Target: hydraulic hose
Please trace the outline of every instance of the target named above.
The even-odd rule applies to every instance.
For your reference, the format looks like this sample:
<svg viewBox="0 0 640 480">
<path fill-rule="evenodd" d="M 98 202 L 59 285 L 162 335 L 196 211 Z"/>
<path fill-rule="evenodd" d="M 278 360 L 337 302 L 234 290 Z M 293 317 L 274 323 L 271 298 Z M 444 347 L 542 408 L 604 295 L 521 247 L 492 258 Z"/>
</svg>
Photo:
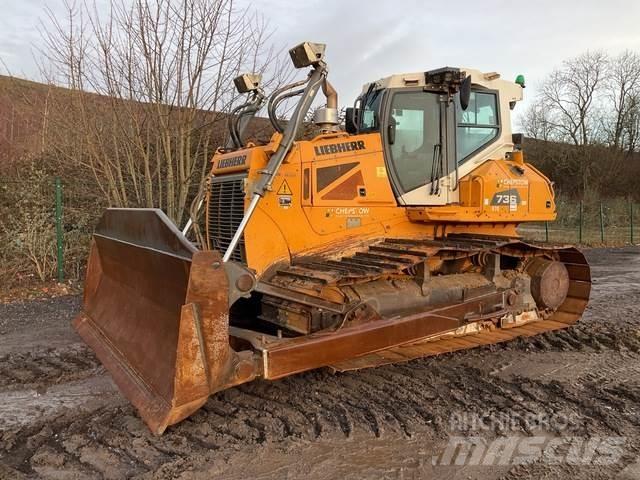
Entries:
<svg viewBox="0 0 640 480">
<path fill-rule="evenodd" d="M 305 79 L 288 84 L 276 90 L 271 96 L 267 106 L 268 114 L 271 123 L 273 127 L 277 132 L 282 133 L 284 130 L 277 120 L 276 113 L 276 109 L 279 103 L 278 98 L 281 94 L 287 91 L 305 84 L 309 80 Z"/>
<path fill-rule="evenodd" d="M 271 109 L 269 113 L 269 117 L 274 128 L 281 134 L 284 130 L 277 118 L 277 110 L 281 103 L 285 100 L 289 98 L 297 96 L 303 93 L 305 89 L 298 89 L 290 92 L 284 93 L 273 99 Z"/>
<path fill-rule="evenodd" d="M 243 144 L 242 137 L 242 131 L 244 130 L 244 126 L 242 123 L 244 117 L 252 117 L 262 106 L 266 96 L 259 90 L 254 93 L 252 98 L 245 103 L 233 109 L 229 115 L 228 120 L 228 126 L 231 144 L 227 147 L 236 148 L 242 148 Z"/>
<path fill-rule="evenodd" d="M 236 116 L 238 112 L 252 105 L 251 101 L 245 103 L 238 106 L 231 111 L 228 117 L 228 128 L 230 136 L 230 139 L 234 148 L 239 148 L 242 146 L 237 129 L 237 125 L 235 121 Z"/>
</svg>

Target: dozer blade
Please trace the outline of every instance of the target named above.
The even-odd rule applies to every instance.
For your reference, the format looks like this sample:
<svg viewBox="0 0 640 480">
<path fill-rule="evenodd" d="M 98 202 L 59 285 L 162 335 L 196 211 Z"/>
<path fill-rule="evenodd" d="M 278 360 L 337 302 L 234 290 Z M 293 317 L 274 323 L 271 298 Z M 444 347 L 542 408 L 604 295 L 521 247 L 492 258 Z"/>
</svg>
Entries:
<svg viewBox="0 0 640 480">
<path fill-rule="evenodd" d="M 250 372 L 254 369 L 240 368 L 238 355 L 229 347 L 228 326 L 228 285 L 220 254 L 216 251 L 198 251 L 178 230 L 162 211 L 154 209 L 108 209 L 102 218 L 93 237 L 86 278 L 83 312 L 74 320 L 74 327 L 108 370 L 121 391 L 132 403 L 153 432 L 162 433 L 168 425 L 178 422 L 198 409 L 213 392 L 251 378 L 242 378 L 242 371 Z"/>
</svg>

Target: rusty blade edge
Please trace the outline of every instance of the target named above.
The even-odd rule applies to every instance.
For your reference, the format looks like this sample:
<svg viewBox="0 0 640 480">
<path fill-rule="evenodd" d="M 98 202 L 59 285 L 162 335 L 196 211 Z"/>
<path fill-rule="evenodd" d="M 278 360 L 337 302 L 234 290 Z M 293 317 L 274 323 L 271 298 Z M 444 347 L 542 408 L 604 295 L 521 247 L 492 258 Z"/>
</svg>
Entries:
<svg viewBox="0 0 640 480">
<path fill-rule="evenodd" d="M 84 313 L 80 313 L 73 321 L 73 326 L 82 339 L 90 346 L 109 373 L 114 382 L 127 399 L 132 403 L 152 432 L 159 435 L 164 432 L 167 426 L 180 420 L 180 411 L 189 410 L 182 417 L 183 419 L 207 401 L 208 396 L 190 401 L 189 405 L 199 404 L 188 409 L 186 404 L 177 409 L 154 391 L 128 364 L 122 355 L 102 332 L 98 325 L 88 316 Z"/>
</svg>

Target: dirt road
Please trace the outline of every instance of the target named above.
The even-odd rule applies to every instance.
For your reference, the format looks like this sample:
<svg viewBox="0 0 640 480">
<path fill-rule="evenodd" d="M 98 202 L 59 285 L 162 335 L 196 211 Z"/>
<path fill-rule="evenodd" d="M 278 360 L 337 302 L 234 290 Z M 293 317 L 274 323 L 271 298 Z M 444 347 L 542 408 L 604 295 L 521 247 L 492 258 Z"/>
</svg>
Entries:
<svg viewBox="0 0 640 480">
<path fill-rule="evenodd" d="M 592 300 L 582 322 L 570 330 L 479 349 L 346 374 L 317 371 L 274 382 L 254 382 L 216 395 L 196 415 L 158 437 L 151 436 L 127 402 L 121 397 L 98 362 L 68 326 L 81 301 L 75 297 L 0 306 L 0 478 L 153 478 L 210 479 L 333 478 L 441 478 L 517 478 L 640 479 L 640 248 L 593 249 L 587 252 L 595 276 Z M 493 449 L 500 440 L 516 445 L 520 454 L 527 439 L 574 440 L 556 450 L 553 458 L 533 454 L 525 463 L 508 455 L 495 459 L 452 454 L 451 445 L 471 439 Z"/>
</svg>

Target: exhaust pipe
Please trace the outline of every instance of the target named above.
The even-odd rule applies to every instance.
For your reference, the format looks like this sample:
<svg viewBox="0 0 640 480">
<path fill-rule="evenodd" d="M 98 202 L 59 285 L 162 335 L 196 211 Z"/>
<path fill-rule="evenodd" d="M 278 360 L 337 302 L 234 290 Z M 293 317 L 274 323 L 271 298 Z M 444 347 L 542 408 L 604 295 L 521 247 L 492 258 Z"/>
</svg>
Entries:
<svg viewBox="0 0 640 480">
<path fill-rule="evenodd" d="M 322 90 L 327 100 L 326 109 L 336 109 L 337 111 L 338 105 L 338 94 L 334 87 L 331 84 L 325 76 L 325 80 L 322 86 Z"/>
<path fill-rule="evenodd" d="M 332 132 L 337 131 L 339 123 L 338 116 L 338 93 L 325 76 L 322 86 L 322 91 L 326 98 L 326 107 L 317 109 L 314 115 L 314 123 L 320 127 L 323 131 Z"/>
</svg>

